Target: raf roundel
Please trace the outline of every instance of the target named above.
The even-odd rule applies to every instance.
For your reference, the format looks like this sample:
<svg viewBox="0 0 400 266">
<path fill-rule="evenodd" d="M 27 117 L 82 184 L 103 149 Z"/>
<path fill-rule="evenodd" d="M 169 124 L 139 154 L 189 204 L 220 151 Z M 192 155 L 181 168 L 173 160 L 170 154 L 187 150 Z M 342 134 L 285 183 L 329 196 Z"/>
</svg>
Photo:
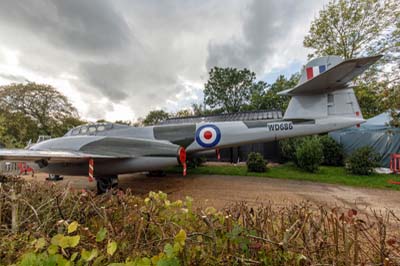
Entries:
<svg viewBox="0 0 400 266">
<path fill-rule="evenodd" d="M 216 146 L 219 142 L 221 137 L 221 133 L 218 127 L 214 125 L 204 125 L 200 127 L 199 127 L 196 132 L 196 140 L 199 145 L 203 147 L 212 147 Z"/>
</svg>

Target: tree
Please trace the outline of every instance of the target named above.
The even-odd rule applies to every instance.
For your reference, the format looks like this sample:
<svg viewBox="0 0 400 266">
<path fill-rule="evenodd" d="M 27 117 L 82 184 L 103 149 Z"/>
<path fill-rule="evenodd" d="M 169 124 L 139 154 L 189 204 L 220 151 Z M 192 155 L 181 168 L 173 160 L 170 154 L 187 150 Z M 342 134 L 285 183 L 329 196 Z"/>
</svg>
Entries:
<svg viewBox="0 0 400 266">
<path fill-rule="evenodd" d="M 143 121 L 143 125 L 147 126 L 151 125 L 155 125 L 169 118 L 169 114 L 166 112 L 162 110 L 152 110 L 154 111 L 150 111 Z"/>
<path fill-rule="evenodd" d="M 131 126 L 132 124 L 132 122 L 128 120 L 117 120 L 113 123 L 119 124 Z"/>
<path fill-rule="evenodd" d="M 180 110 L 174 114 L 174 117 L 178 117 L 177 118 L 181 117 L 185 117 L 192 116 L 194 115 L 193 111 L 189 109 L 184 109 Z"/>
<path fill-rule="evenodd" d="M 34 121 L 38 128 L 39 133 L 42 134 L 54 136 L 58 136 L 62 135 L 66 125 L 70 126 L 74 126 L 82 123 L 76 110 L 64 95 L 59 92 L 53 87 L 49 85 L 30 82 L 26 84 L 13 84 L 4 86 L 0 86 L 0 108 L 1 112 L 11 114 L 18 113 Z"/>
<path fill-rule="evenodd" d="M 224 112 L 222 108 L 207 109 L 205 104 L 199 104 L 193 103 L 191 107 L 192 107 L 193 111 L 193 115 L 196 116 L 216 115 L 220 114 Z"/>
<path fill-rule="evenodd" d="M 304 46 L 310 48 L 314 49 L 314 53 L 310 57 L 330 55 L 339 55 L 347 59 L 365 55 L 369 55 L 383 53 L 394 53 L 397 49 L 393 34 L 397 34 L 395 26 L 398 21 L 399 9 L 397 0 L 332 0 L 320 11 L 319 16 L 312 22 L 309 34 L 304 39 Z"/>
<path fill-rule="evenodd" d="M 381 60 L 355 81 L 355 91 L 359 99 L 361 109 L 366 118 L 379 114 L 382 110 L 400 108 L 400 102 L 398 97 L 387 97 L 391 95 L 398 95 L 400 86 L 400 47 L 399 43 L 400 37 L 400 9 L 397 0 L 331 0 L 320 12 L 318 17 L 312 22 L 310 30 L 303 43 L 305 47 L 313 49 L 313 53 L 308 56 L 311 58 L 328 55 L 338 55 L 346 59 L 362 56 L 385 54 Z"/>
<path fill-rule="evenodd" d="M 284 111 L 287 107 L 290 99 L 290 97 L 286 96 L 281 96 L 277 94 L 278 92 L 295 87 L 299 81 L 300 75 L 297 73 L 292 75 L 288 80 L 284 75 L 280 75 L 277 79 L 272 85 L 266 86 L 267 89 L 258 94 L 254 94 L 251 100 L 251 105 L 252 109 L 259 110 L 280 110 Z"/>
<path fill-rule="evenodd" d="M 7 147 L 14 147 L 21 148 L 25 147 L 29 140 L 35 141 L 40 134 L 36 122 L 30 118 L 19 112 L 10 113 L 12 112 L 1 111 L 0 116 L 0 142 Z"/>
<path fill-rule="evenodd" d="M 256 93 L 260 93 L 266 83 L 263 82 L 255 83 L 256 76 L 255 73 L 247 69 L 239 70 L 235 68 L 225 68 L 213 67 L 209 73 L 209 79 L 205 85 L 204 94 L 204 103 L 214 109 L 221 108 L 222 112 L 229 113 L 239 112 L 245 108 L 250 102 L 252 95 Z"/>
<path fill-rule="evenodd" d="M 58 137 L 62 136 L 69 130 L 77 126 L 88 123 L 86 121 L 82 120 L 78 117 L 70 116 L 62 118 L 60 120 L 51 122 L 50 124 L 50 128 L 51 136 L 54 137 Z"/>
</svg>

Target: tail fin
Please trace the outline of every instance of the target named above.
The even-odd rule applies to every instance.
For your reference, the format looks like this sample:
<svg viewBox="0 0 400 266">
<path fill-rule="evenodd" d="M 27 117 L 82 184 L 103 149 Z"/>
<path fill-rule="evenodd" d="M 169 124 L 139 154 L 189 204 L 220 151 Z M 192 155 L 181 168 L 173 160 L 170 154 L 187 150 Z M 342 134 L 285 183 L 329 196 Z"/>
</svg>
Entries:
<svg viewBox="0 0 400 266">
<path fill-rule="evenodd" d="M 317 58 L 311 61 L 303 68 L 301 77 L 298 85 L 291 89 L 280 92 L 279 94 L 293 96 L 284 115 L 284 119 L 303 119 L 333 116 L 350 116 L 363 118 L 356 98 L 353 89 L 349 86 L 349 82 L 354 78 L 358 76 L 379 59 L 381 55 L 377 56 L 353 59 L 343 61 L 339 56 L 328 56 Z"/>
</svg>

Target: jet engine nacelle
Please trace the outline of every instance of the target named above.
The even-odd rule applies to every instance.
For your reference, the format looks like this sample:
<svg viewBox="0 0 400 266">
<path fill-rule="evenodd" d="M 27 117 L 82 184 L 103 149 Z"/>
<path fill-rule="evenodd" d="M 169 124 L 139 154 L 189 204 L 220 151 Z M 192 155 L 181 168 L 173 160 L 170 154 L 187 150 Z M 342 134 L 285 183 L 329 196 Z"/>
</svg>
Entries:
<svg viewBox="0 0 400 266">
<path fill-rule="evenodd" d="M 94 176 L 114 175 L 137 172 L 158 170 L 163 169 L 167 167 L 174 166 L 178 165 L 179 163 L 176 157 L 152 157 L 150 156 L 146 157 L 130 158 L 124 159 L 112 160 L 94 160 Z M 87 175 L 88 171 L 88 162 L 82 163 L 50 163 L 45 167 L 41 169 L 44 172 L 52 173 L 56 173 L 62 175 Z"/>
</svg>

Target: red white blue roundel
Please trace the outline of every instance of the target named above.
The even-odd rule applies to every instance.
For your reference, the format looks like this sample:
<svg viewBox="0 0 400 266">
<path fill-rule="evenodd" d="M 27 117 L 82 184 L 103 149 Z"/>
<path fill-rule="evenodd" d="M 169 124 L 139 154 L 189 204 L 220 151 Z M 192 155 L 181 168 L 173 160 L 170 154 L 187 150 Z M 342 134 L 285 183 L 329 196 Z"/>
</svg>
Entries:
<svg viewBox="0 0 400 266">
<path fill-rule="evenodd" d="M 196 140 L 199 145 L 203 147 L 212 147 L 218 144 L 220 140 L 221 136 L 221 133 L 218 127 L 214 125 L 204 125 L 200 127 L 199 127 L 196 132 Z"/>
</svg>

